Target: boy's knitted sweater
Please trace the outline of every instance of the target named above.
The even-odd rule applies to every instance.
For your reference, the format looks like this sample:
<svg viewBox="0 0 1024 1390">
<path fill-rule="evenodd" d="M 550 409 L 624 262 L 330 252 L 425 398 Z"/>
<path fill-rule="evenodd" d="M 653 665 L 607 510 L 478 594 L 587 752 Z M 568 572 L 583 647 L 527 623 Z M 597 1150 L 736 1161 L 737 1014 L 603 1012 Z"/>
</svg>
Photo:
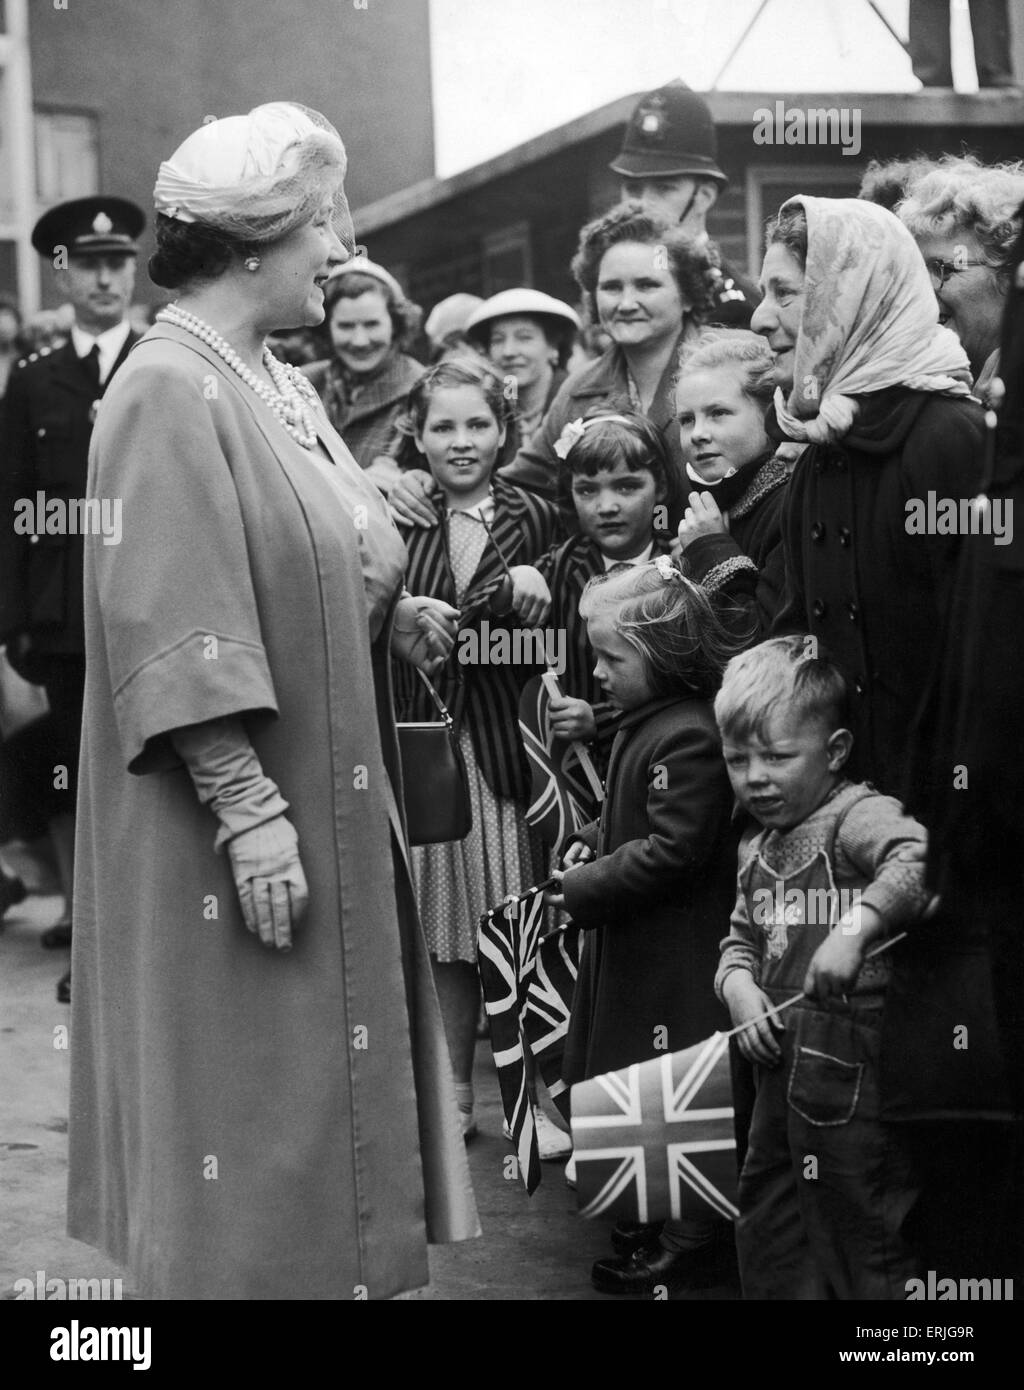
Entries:
<svg viewBox="0 0 1024 1390">
<path fill-rule="evenodd" d="M 852 900 L 876 910 L 892 933 L 921 915 L 931 896 L 923 883 L 927 844 L 925 828 L 908 816 L 896 799 L 876 793 L 869 785 L 843 781 L 807 819 L 788 831 L 762 830 L 741 850 L 737 897 L 728 935 L 722 942 L 715 987 L 720 999 L 725 978 L 735 969 L 747 969 L 759 985 L 766 988 L 786 972 L 787 956 L 801 932 L 815 932 L 822 942 Z M 760 853 L 761 864 L 780 880 L 775 895 L 781 908 L 784 904 L 784 880 L 791 877 L 828 849 L 834 834 L 835 844 L 830 866 L 839 901 L 828 921 L 804 920 L 810 913 L 774 910 L 776 904 L 751 904 L 749 890 L 752 860 Z M 892 967 L 888 952 L 863 965 L 853 993 L 877 993 L 885 988 Z"/>
</svg>

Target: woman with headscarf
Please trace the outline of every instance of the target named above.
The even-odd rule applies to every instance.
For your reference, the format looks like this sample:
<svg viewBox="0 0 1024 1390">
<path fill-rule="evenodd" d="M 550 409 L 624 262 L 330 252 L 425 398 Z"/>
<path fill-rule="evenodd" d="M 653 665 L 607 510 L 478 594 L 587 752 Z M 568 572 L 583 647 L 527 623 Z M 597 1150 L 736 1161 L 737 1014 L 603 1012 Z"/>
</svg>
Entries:
<svg viewBox="0 0 1024 1390">
<path fill-rule="evenodd" d="M 583 227 L 573 268 L 590 320 L 599 322 L 611 337 L 611 346 L 597 360 L 566 379 L 531 440 L 500 473 L 511 482 L 547 497 L 559 497 L 559 477 L 567 470 L 556 449 L 565 428 L 598 407 L 610 413 L 626 411 L 645 415 L 662 435 L 684 497 L 685 465 L 676 423 L 673 387 L 681 347 L 695 340 L 712 302 L 713 270 L 709 255 L 676 225 L 663 222 L 635 202 L 625 202 Z M 391 494 L 390 501 L 402 522 L 432 527 L 437 521 L 428 500 L 429 481 L 422 473 L 406 473 Z M 673 531 L 684 514 L 681 507 L 665 521 Z M 574 527 L 574 518 L 566 512 L 566 524 Z"/>
<path fill-rule="evenodd" d="M 916 725 L 946 644 L 963 644 L 967 634 L 947 621 L 963 539 L 958 531 L 978 488 L 984 432 L 982 410 L 970 396 L 968 357 L 954 333 L 939 324 L 935 297 L 923 260 L 907 229 L 889 211 L 865 201 L 800 196 L 787 201 L 771 226 L 761 279 L 766 295 L 751 319 L 776 354 L 775 430 L 783 437 L 808 443 L 790 481 L 783 519 L 787 593 L 774 630 L 805 632 L 818 638 L 848 678 L 856 774 L 925 816 L 933 790 L 918 772 L 954 781 L 954 749 L 937 745 L 934 726 Z M 913 1122 L 933 1108 L 956 1115 L 990 1084 L 992 1005 L 976 931 L 943 908 L 894 948 L 883 1019 L 882 1114 L 887 1119 Z M 935 1209 L 913 1125 L 893 1124 L 890 1136 L 910 1154 L 925 1196 L 908 1215 L 908 1232 L 925 1259 L 934 1242 Z M 932 524 L 939 498 L 955 500 L 955 526 Z"/>
<path fill-rule="evenodd" d="M 325 317 L 335 355 L 303 368 L 322 399 L 329 419 L 359 465 L 365 469 L 386 452 L 399 416 L 403 413 L 409 391 L 422 374 L 423 366 L 406 352 L 418 334 L 422 311 L 408 300 L 398 282 L 384 267 L 359 256 L 332 272 L 324 291 Z"/>
<path fill-rule="evenodd" d="M 201 126 L 160 169 L 155 192 L 158 249 L 150 275 L 179 295 L 133 352 L 104 401 L 93 436 L 89 495 L 119 500 L 124 532 L 117 547 L 89 537 L 85 568 L 87 670 L 77 863 L 68 1231 L 130 1267 L 143 1295 L 158 1298 L 385 1298 L 427 1282 L 426 1241 L 468 1237 L 478 1230 L 441 1024 L 409 881 L 388 673 L 391 654 L 429 665 L 451 646 L 453 609 L 403 594 L 404 549 L 380 498 L 330 426 L 307 379 L 269 354 L 266 333 L 323 320 L 323 284 L 350 244 L 343 142 L 323 117 L 287 102 Z"/>
<path fill-rule="evenodd" d="M 889 211 L 863 200 L 799 196 L 787 201 L 772 224 L 761 277 L 766 293 L 750 325 L 765 336 L 775 355 L 776 401 L 766 420 L 770 435 L 807 444 L 791 477 L 782 521 L 786 568 L 785 594 L 774 630 L 808 632 L 821 640 L 852 685 L 854 750 L 859 775 L 898 796 L 904 789 L 908 733 L 938 654 L 937 639 L 959 546 L 957 535 L 928 531 L 928 497 L 968 499 L 976 491 L 983 429 L 982 411 L 971 399 L 968 359 L 954 334 L 940 326 L 927 272 L 911 236 Z"/>
</svg>

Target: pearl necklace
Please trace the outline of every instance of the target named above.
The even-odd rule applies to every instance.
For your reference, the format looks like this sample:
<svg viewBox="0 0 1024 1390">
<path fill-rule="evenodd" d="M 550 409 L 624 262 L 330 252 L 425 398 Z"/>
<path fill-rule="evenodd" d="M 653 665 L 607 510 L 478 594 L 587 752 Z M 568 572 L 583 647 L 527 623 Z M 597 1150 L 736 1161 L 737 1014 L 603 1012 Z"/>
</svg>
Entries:
<svg viewBox="0 0 1024 1390">
<path fill-rule="evenodd" d="M 188 332 L 211 348 L 240 379 L 267 405 L 284 428 L 299 444 L 308 449 L 315 449 L 317 442 L 315 418 L 309 404 L 317 399 L 314 389 L 305 376 L 295 368 L 279 361 L 264 344 L 262 361 L 276 388 L 272 390 L 241 359 L 229 343 L 204 321 L 174 303 L 167 306 L 157 314 L 157 320 L 170 323 Z"/>
</svg>

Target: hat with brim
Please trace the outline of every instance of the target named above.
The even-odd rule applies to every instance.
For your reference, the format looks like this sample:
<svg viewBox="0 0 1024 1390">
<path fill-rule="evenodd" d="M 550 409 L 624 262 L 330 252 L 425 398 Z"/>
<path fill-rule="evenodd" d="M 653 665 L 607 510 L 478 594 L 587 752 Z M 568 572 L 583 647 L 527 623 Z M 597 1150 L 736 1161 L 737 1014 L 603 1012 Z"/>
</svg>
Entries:
<svg viewBox="0 0 1024 1390">
<path fill-rule="evenodd" d="M 622 177 L 673 177 L 684 176 L 714 179 L 724 184 L 728 179 L 717 163 L 717 141 L 714 120 L 709 106 L 701 95 L 693 91 L 679 78 L 642 96 L 631 114 L 620 151 L 609 168 Z"/>
<path fill-rule="evenodd" d="M 613 172 L 623 177 L 675 177 L 682 176 L 712 178 L 724 184 L 728 182 L 727 177 L 714 160 L 698 156 L 686 155 L 679 157 L 658 153 L 624 151 L 608 166 Z"/>
<path fill-rule="evenodd" d="M 34 249 L 43 257 L 52 258 L 63 248 L 69 258 L 117 254 L 134 256 L 138 254 L 137 239 L 145 228 L 146 220 L 142 209 L 127 199 L 101 196 L 92 196 L 59 204 L 47 211 L 36 223 L 31 238 Z"/>
<path fill-rule="evenodd" d="M 579 317 L 569 305 L 545 293 L 524 287 L 505 290 L 489 298 L 472 313 L 466 323 L 465 332 L 467 337 L 481 343 L 486 341 L 487 327 L 496 320 L 505 317 L 522 315 L 556 320 L 560 327 L 578 331 L 580 327 Z"/>
<path fill-rule="evenodd" d="M 397 304 L 406 301 L 406 295 L 396 278 L 382 266 L 363 257 L 354 257 L 332 271 L 327 282 L 326 292 L 329 296 L 332 289 L 336 290 L 339 283 L 343 283 L 345 277 L 351 274 L 361 274 L 373 279 L 388 288 Z"/>
</svg>

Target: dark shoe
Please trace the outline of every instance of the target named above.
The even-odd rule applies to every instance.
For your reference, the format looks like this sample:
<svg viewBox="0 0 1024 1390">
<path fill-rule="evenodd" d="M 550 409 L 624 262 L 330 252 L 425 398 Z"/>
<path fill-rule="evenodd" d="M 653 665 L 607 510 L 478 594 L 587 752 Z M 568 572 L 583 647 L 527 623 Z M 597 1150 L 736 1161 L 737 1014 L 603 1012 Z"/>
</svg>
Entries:
<svg viewBox="0 0 1024 1390">
<path fill-rule="evenodd" d="M 735 1266 L 729 1242 L 718 1238 L 695 1250 L 677 1252 L 664 1249 L 659 1245 L 656 1249 L 636 1250 L 629 1256 L 597 1260 L 592 1269 L 592 1284 L 598 1291 L 610 1294 L 639 1295 L 650 1296 L 659 1285 L 673 1291 L 713 1287 L 727 1281 Z"/>
<path fill-rule="evenodd" d="M 0 872 L 0 919 L 9 908 L 23 901 L 27 894 L 27 890 L 21 879 L 17 877 L 10 877 Z"/>
<path fill-rule="evenodd" d="M 659 1236 L 663 1226 L 662 1222 L 649 1223 L 629 1222 L 624 1221 L 616 1224 L 611 1231 L 611 1245 L 618 1255 L 626 1257 L 638 1250 L 657 1250 L 659 1246 Z"/>
<path fill-rule="evenodd" d="M 57 1003 L 67 1004 L 71 1004 L 71 971 L 69 970 L 59 981 L 56 988 Z"/>
<path fill-rule="evenodd" d="M 72 923 L 62 923 L 57 924 L 44 932 L 41 938 L 41 944 L 44 949 L 52 950 L 70 948 L 72 938 Z"/>
</svg>

